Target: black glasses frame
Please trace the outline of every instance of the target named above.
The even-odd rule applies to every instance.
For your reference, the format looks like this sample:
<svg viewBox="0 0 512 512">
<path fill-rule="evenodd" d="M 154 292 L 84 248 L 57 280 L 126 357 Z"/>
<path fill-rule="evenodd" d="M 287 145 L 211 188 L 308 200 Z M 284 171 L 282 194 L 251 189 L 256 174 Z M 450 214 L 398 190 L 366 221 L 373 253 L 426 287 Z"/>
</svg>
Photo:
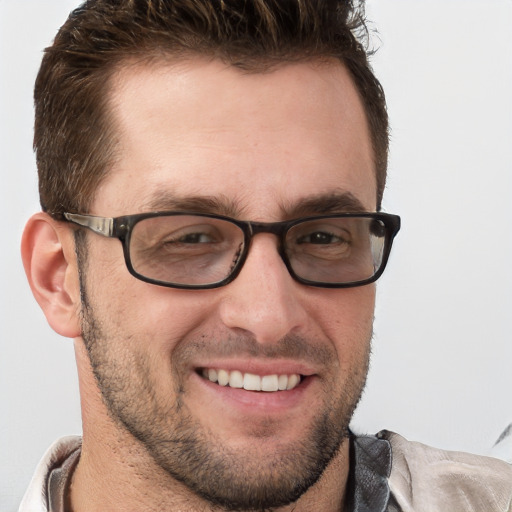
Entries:
<svg viewBox="0 0 512 512">
<path fill-rule="evenodd" d="M 225 286 L 234 280 L 240 272 L 247 258 L 253 237 L 261 233 L 269 233 L 278 236 L 278 252 L 293 279 L 302 284 L 315 287 L 328 288 L 347 288 L 366 285 L 376 281 L 383 273 L 387 264 L 393 241 L 400 228 L 401 221 L 399 216 L 391 214 L 377 212 L 345 213 L 307 217 L 284 221 L 268 223 L 247 221 L 242 221 L 221 215 L 191 212 L 164 211 L 130 215 L 111 218 L 82 214 L 64 213 L 63 216 L 67 221 L 90 230 L 105 237 L 116 238 L 121 241 L 126 265 L 130 273 L 138 279 L 148 283 L 166 287 L 182 289 L 211 289 Z M 140 274 L 133 268 L 130 255 L 130 244 L 131 234 L 135 225 L 144 219 L 167 216 L 180 216 L 189 215 L 217 219 L 229 222 L 240 228 L 244 234 L 244 246 L 237 262 L 228 276 L 220 281 L 203 285 L 191 285 L 170 283 L 150 278 Z M 381 265 L 375 274 L 368 279 L 345 283 L 329 283 L 307 280 L 297 275 L 294 271 L 285 250 L 285 243 L 287 232 L 295 225 L 308 221 L 325 219 L 328 218 L 368 218 L 382 222 L 385 232 L 385 239 Z"/>
</svg>

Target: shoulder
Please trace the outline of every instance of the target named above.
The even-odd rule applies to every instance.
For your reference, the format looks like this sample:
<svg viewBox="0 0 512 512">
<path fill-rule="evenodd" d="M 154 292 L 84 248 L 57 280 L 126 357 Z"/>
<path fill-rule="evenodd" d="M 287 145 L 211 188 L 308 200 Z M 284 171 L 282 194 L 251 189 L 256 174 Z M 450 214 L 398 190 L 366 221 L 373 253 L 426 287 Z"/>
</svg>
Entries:
<svg viewBox="0 0 512 512">
<path fill-rule="evenodd" d="M 503 461 L 489 457 L 479 456 L 467 453 L 441 450 L 420 443 L 408 441 L 400 435 L 387 431 L 383 431 L 377 436 L 390 442 L 392 454 L 392 464 L 389 482 L 391 494 L 404 512 L 429 512 L 450 510 L 452 512 L 512 512 L 512 466 Z"/>
<path fill-rule="evenodd" d="M 39 463 L 21 503 L 19 512 L 47 512 L 48 508 L 48 479 L 51 472 L 55 469 L 63 465 L 70 457 L 73 454 L 80 450 L 81 446 L 81 437 L 75 436 L 68 436 L 58 440 L 49 447 Z"/>
</svg>

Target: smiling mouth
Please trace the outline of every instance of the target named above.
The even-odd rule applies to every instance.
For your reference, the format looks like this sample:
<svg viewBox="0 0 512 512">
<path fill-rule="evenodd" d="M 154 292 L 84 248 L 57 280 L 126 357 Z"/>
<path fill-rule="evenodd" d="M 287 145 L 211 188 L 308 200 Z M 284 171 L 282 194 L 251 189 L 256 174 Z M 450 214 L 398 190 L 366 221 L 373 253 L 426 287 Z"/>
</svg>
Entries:
<svg viewBox="0 0 512 512">
<path fill-rule="evenodd" d="M 204 368 L 198 373 L 204 378 L 211 382 L 221 386 L 247 390 L 248 391 L 254 391 L 273 392 L 294 390 L 301 382 L 302 376 L 298 374 L 274 374 L 261 376 L 249 373 L 243 373 L 237 370 L 230 371 L 219 369 Z"/>
</svg>

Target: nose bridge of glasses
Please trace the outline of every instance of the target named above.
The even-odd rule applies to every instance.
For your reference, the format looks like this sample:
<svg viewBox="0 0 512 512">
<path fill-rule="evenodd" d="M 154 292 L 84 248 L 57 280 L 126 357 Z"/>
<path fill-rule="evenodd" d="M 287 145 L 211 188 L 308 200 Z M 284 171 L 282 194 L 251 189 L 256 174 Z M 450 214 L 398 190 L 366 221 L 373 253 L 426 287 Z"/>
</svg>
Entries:
<svg viewBox="0 0 512 512">
<path fill-rule="evenodd" d="M 282 237 L 282 234 L 287 230 L 288 224 L 286 221 L 282 222 L 265 223 L 261 222 L 251 222 L 253 221 L 247 223 L 251 237 L 261 233 L 268 233 L 273 234 L 279 237 Z"/>
<path fill-rule="evenodd" d="M 288 229 L 290 223 L 286 221 L 268 223 L 262 222 L 255 222 L 249 221 L 247 224 L 249 234 L 249 238 L 252 243 L 253 236 L 260 234 L 271 234 L 276 236 L 278 240 L 277 249 L 282 258 L 285 258 L 284 253 L 284 236 Z"/>
<path fill-rule="evenodd" d="M 284 247 L 284 235 L 289 227 L 289 222 L 285 221 L 268 223 L 264 222 L 257 222 L 249 221 L 246 223 L 247 245 L 247 253 L 249 250 L 249 246 L 252 245 L 253 237 L 259 234 L 271 234 L 277 236 L 277 251 L 287 267 L 288 265 Z"/>
</svg>

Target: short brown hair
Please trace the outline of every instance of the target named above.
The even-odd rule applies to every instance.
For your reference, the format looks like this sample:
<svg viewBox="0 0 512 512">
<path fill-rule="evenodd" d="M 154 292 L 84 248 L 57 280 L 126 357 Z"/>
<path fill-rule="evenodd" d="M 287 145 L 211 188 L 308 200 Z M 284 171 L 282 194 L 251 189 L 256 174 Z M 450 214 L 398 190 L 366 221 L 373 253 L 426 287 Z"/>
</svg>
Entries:
<svg viewBox="0 0 512 512">
<path fill-rule="evenodd" d="M 377 203 L 380 208 L 386 177 L 388 146 L 388 122 L 384 94 L 368 63 L 367 31 L 364 19 L 364 3 L 350 0 L 88 0 L 73 12 L 58 33 L 52 46 L 46 49 L 35 87 L 35 126 L 34 145 L 38 166 L 41 207 L 58 218 L 66 211 L 86 213 L 98 186 L 107 173 L 115 157 L 115 137 L 109 117 L 108 86 L 109 78 L 119 65 L 129 59 L 148 60 L 187 57 L 201 55 L 217 58 L 249 72 L 262 72 L 286 62 L 314 59 L 339 59 L 348 69 L 362 100 L 366 113 L 373 145 L 377 183 Z"/>
</svg>

